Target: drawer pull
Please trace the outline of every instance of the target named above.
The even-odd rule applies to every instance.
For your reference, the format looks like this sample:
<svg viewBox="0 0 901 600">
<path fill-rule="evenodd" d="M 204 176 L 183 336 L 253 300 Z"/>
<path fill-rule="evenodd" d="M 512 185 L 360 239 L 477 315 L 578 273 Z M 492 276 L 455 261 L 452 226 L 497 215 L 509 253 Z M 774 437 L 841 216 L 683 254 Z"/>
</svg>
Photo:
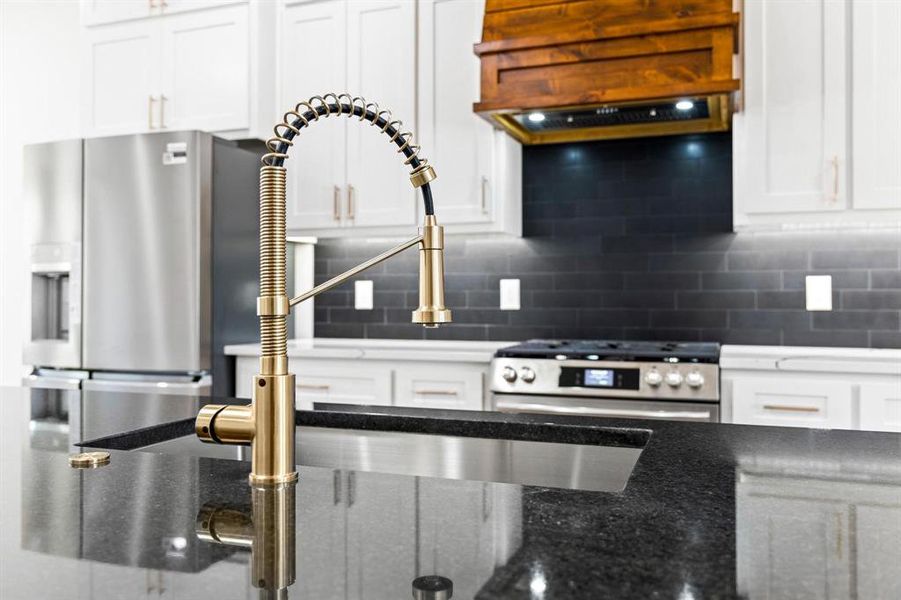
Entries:
<svg viewBox="0 0 901 600">
<path fill-rule="evenodd" d="M 328 391 L 330 388 L 330 386 L 326 384 L 297 384 L 296 388 L 301 389 L 307 390 Z"/>
<path fill-rule="evenodd" d="M 458 396 L 458 392 L 455 390 L 415 390 L 414 394 L 418 396 L 421 395 L 444 396 Z"/>
<path fill-rule="evenodd" d="M 766 410 L 789 412 L 798 412 L 815 413 L 820 411 L 819 407 L 804 406 L 776 405 L 772 404 L 764 404 L 763 407 Z"/>
</svg>

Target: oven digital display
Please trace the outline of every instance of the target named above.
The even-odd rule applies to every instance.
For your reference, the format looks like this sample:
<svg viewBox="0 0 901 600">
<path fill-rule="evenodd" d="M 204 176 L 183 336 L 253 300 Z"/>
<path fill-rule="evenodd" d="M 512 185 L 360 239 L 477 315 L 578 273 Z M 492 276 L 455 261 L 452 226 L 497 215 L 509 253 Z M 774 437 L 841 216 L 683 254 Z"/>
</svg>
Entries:
<svg viewBox="0 0 901 600">
<path fill-rule="evenodd" d="M 583 385 L 587 387 L 599 387 L 610 388 L 614 386 L 614 371 L 611 369 L 585 369 L 583 376 Z"/>
<path fill-rule="evenodd" d="M 639 367 L 588 368 L 582 367 L 561 367 L 558 385 L 562 388 L 571 387 L 577 387 L 616 390 L 639 390 Z"/>
</svg>

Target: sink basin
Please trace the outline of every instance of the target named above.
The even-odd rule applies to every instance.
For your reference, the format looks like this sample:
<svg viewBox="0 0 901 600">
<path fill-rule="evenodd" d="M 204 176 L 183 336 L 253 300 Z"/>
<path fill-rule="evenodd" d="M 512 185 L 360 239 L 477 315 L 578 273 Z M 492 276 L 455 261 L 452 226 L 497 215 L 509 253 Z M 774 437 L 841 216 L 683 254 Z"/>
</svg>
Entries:
<svg viewBox="0 0 901 600">
<path fill-rule="evenodd" d="M 629 430 L 628 443 L 613 428 L 600 429 L 596 436 L 582 434 L 579 439 L 594 443 L 571 443 L 463 435 L 341 428 L 302 425 L 297 427 L 296 455 L 299 466 L 463 480 L 468 480 L 605 492 L 619 492 L 624 490 L 634 467 L 650 434 L 645 430 Z M 168 428 L 154 443 L 147 443 L 150 428 L 142 433 L 143 445 L 118 441 L 116 436 L 85 443 L 89 447 L 123 449 L 173 455 L 250 461 L 250 446 L 204 444 L 194 434 L 184 435 L 193 426 L 188 421 Z M 554 437 L 553 425 L 545 424 L 545 432 Z M 561 428 L 560 438 L 572 428 Z M 647 433 L 644 437 L 635 435 L 636 431 Z M 118 440 L 129 438 L 130 434 L 123 434 Z"/>
</svg>

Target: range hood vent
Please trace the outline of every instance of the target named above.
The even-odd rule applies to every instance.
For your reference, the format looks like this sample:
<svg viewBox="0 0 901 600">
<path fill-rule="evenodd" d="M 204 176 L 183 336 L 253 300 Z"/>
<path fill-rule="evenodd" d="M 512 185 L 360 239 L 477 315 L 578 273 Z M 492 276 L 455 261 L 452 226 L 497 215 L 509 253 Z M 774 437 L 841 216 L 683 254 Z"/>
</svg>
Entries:
<svg viewBox="0 0 901 600">
<path fill-rule="evenodd" d="M 474 48 L 481 61 L 481 100 L 473 105 L 475 111 L 525 144 L 533 144 L 727 130 L 730 124 L 733 94 L 741 84 L 733 75 L 733 56 L 737 47 L 739 15 L 732 10 L 732 0 L 487 0 L 481 43 Z"/>
</svg>

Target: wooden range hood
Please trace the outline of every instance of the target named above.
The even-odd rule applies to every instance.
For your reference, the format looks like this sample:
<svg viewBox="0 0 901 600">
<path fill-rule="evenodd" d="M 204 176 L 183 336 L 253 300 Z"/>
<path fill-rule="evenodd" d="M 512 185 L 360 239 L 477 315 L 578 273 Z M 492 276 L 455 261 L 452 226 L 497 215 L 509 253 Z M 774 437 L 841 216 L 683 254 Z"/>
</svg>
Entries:
<svg viewBox="0 0 901 600">
<path fill-rule="evenodd" d="M 487 0 L 481 42 L 474 47 L 481 64 L 481 101 L 474 104 L 474 110 L 525 144 L 534 144 L 728 130 L 730 125 L 733 94 L 741 85 L 733 76 L 733 54 L 737 53 L 739 14 L 733 11 L 733 0 Z"/>
</svg>

